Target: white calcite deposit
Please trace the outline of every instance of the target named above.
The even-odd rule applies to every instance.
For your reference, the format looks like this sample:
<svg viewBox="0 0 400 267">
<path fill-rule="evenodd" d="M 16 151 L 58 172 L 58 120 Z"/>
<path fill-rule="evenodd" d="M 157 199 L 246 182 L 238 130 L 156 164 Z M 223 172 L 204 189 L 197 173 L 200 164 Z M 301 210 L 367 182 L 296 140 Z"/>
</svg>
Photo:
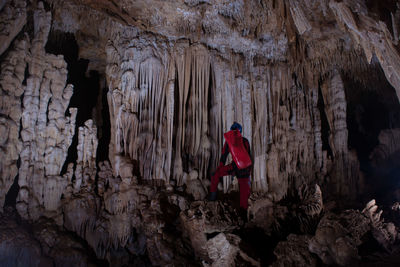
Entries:
<svg viewBox="0 0 400 267">
<path fill-rule="evenodd" d="M 369 202 L 363 211 L 356 210 L 368 199 L 380 197 L 392 204 L 400 201 L 400 185 L 396 179 L 400 144 L 400 63 L 399 46 L 400 6 L 396 1 L 328 0 L 317 1 L 303 0 L 194 0 L 160 1 L 52 0 L 42 1 L 0 0 L 0 212 L 0 263 L 5 258 L 10 265 L 51 266 L 93 266 L 107 263 L 111 266 L 196 266 L 315 266 L 321 263 L 345 266 L 366 261 L 362 245 L 374 242 L 395 259 L 399 252 L 399 214 L 378 212 L 377 201 Z M 250 142 L 253 165 L 251 176 L 251 194 L 248 212 L 238 210 L 238 180 L 227 175 L 221 181 L 217 202 L 206 201 L 212 174 L 218 165 L 224 141 L 223 135 L 235 121 L 243 125 L 243 134 Z M 383 220 L 384 215 L 391 216 L 392 222 Z"/>
</svg>

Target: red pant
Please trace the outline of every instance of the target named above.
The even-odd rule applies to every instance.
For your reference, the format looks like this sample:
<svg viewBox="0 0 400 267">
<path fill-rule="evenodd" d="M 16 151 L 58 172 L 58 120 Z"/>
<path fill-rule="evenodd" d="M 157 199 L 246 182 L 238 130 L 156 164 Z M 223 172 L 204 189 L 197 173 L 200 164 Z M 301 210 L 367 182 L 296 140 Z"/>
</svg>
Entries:
<svg viewBox="0 0 400 267">
<path fill-rule="evenodd" d="M 211 181 L 210 192 L 216 192 L 220 178 L 224 176 L 233 174 L 234 170 L 234 168 L 232 164 L 231 164 L 223 166 L 219 166 L 214 174 L 211 178 Z M 240 195 L 240 207 L 247 209 L 248 207 L 248 199 L 250 195 L 250 181 L 249 177 L 245 178 L 238 178 L 239 187 Z"/>
</svg>

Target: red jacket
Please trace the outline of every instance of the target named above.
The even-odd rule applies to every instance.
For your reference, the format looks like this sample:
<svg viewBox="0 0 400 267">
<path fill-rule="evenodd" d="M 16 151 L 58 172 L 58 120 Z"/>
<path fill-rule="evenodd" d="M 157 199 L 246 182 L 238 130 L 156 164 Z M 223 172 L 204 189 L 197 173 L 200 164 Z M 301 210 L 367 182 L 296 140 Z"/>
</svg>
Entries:
<svg viewBox="0 0 400 267">
<path fill-rule="evenodd" d="M 233 174 L 238 178 L 248 178 L 251 174 L 252 166 L 250 166 L 244 169 L 238 169 L 238 168 L 233 160 L 231 164 L 232 168 L 231 175 Z M 220 161 L 224 166 L 226 161 L 226 160 L 229 153 L 230 153 L 228 144 L 225 141 L 221 154 Z M 243 143 L 249 155 L 251 156 L 250 147 L 249 141 L 244 137 L 242 137 L 243 139 Z"/>
</svg>

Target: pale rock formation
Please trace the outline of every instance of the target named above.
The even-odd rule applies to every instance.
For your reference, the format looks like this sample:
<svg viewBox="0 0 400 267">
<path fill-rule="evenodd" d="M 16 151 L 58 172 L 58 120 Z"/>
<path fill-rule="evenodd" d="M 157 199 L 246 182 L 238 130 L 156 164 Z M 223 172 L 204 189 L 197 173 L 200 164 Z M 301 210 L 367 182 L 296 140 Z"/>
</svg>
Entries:
<svg viewBox="0 0 400 267">
<path fill-rule="evenodd" d="M 27 20 L 27 16 L 26 1 L 22 0 L 3 0 L 0 4 L 0 55 L 2 55 L 10 45 L 14 39 L 20 32 L 25 24 Z"/>
<path fill-rule="evenodd" d="M 74 174 L 75 174 L 75 179 L 73 187 L 75 193 L 79 191 L 82 186 L 88 187 L 88 190 L 95 189 L 91 186 L 94 185 L 96 173 L 96 154 L 98 141 L 96 135 L 97 137 L 97 128 L 93 124 L 93 120 L 88 120 L 83 127 L 79 127 L 78 140 L 77 153 L 78 155 L 76 167 Z"/>
<path fill-rule="evenodd" d="M 195 252 L 196 256 L 204 260 L 209 260 L 209 255 L 207 242 L 207 234 L 230 231 L 238 228 L 240 222 L 231 215 L 236 214 L 231 207 L 224 205 L 220 202 L 206 202 L 198 201 L 191 204 L 190 208 L 180 213 L 180 219 L 183 225 L 184 231 L 189 238 L 192 246 Z"/>
<path fill-rule="evenodd" d="M 355 9 L 353 1 L 346 1 L 340 2 L 333 0 L 329 2 L 329 6 L 335 15 L 338 23 L 342 28 L 350 33 L 355 43 L 360 45 L 363 49 L 368 62 L 370 62 L 374 54 L 376 55 L 382 68 L 384 71 L 387 79 L 396 90 L 398 98 L 400 99 L 400 57 L 395 46 L 398 37 L 394 37 L 389 31 L 387 25 L 381 21 L 376 21 L 369 16 L 367 9 L 364 3 L 360 1 L 356 1 L 358 2 Z M 357 23 L 355 17 L 355 16 L 357 16 Z"/>
<path fill-rule="evenodd" d="M 362 212 L 371 220 L 372 232 L 374 237 L 383 248 L 389 252 L 391 252 L 397 249 L 398 251 L 399 246 L 394 244 L 400 239 L 400 233 L 395 225 L 391 222 L 385 223 L 383 218 L 381 216 L 383 211 L 378 211 L 378 207 L 374 199 L 368 202 L 366 206 Z"/>
<path fill-rule="evenodd" d="M 122 156 L 141 163 L 140 171 L 143 178 L 161 180 L 168 185 L 171 174 L 176 178 L 177 185 L 183 185 L 182 152 L 188 153 L 189 158 L 198 159 L 194 165 L 190 167 L 192 172 L 198 170 L 199 179 L 204 179 L 206 175 L 210 153 L 210 146 L 207 135 L 208 131 L 208 97 L 210 74 L 209 75 L 210 65 L 207 52 L 203 47 L 184 48 L 184 56 L 176 58 L 177 62 L 167 62 L 169 55 L 164 55 L 160 60 L 151 55 L 157 51 L 146 50 L 142 51 L 132 47 L 125 51 L 122 59 L 119 53 L 112 44 L 108 44 L 107 52 L 109 63 L 107 67 L 107 75 L 110 85 L 109 102 L 112 125 L 110 148 L 110 158 L 116 176 L 121 168 L 120 163 Z M 172 146 L 174 118 L 174 108 L 177 104 L 179 108 L 179 125 L 176 131 L 176 151 L 174 167 L 172 169 Z M 178 88 L 173 88 L 171 83 L 175 78 L 175 72 L 177 72 Z M 174 90 L 178 90 L 180 104 L 175 103 Z M 122 60 L 121 70 L 116 66 Z M 189 95 L 189 87 L 190 83 L 192 86 Z M 188 111 L 184 110 L 188 105 Z"/>
<path fill-rule="evenodd" d="M 243 264 L 247 266 L 260 266 L 260 263 L 249 256 L 238 247 L 241 241 L 240 237 L 229 233 L 231 230 L 239 228 L 240 221 L 235 220 L 234 215 L 234 211 L 229 207 L 224 206 L 221 202 L 211 203 L 206 203 L 198 201 L 192 203 L 190 208 L 180 213 L 180 217 L 184 230 L 184 234 L 188 236 L 196 256 L 203 260 L 204 266 L 235 266 L 238 264 Z M 206 235 L 220 233 L 213 237 L 208 239 Z"/>
<path fill-rule="evenodd" d="M 206 244 L 207 248 L 208 255 L 212 263 L 210 264 L 204 264 L 204 266 L 225 266 L 223 267 L 243 265 L 248 266 L 260 266 L 260 263 L 250 257 L 240 250 L 239 245 L 241 240 L 238 236 L 231 234 L 227 234 L 221 233 L 216 236 L 208 240 Z"/>
<path fill-rule="evenodd" d="M 297 30 L 300 35 L 301 35 L 307 31 L 309 31 L 312 27 L 309 22 L 305 15 L 299 2 L 293 0 L 289 0 L 290 6 L 290 11 L 295 24 Z"/>
<path fill-rule="evenodd" d="M 1 175 L 0 200 L 0 209 L 4 208 L 3 207 L 5 196 L 18 173 L 18 167 L 17 162 L 19 158 L 22 147 L 22 143 L 19 137 L 20 129 L 20 121 L 22 114 L 21 102 L 20 98 L 24 93 L 25 87 L 23 84 L 29 45 L 29 41 L 27 36 L 22 40 L 15 42 L 14 48 L 8 53 L 1 65 L 0 84 L 0 89 L 2 94 L 0 102 L 0 137 L 1 135 L 0 148 L 5 153 L 0 153 L 0 171 Z"/>
<path fill-rule="evenodd" d="M 360 174 L 355 152 L 347 150 L 346 104 L 340 71 L 362 71 L 359 48 L 352 46 L 351 35 L 331 26 L 337 23 L 332 11 L 336 4 L 331 1 L 312 3 L 308 1 L 291 1 L 286 5 L 280 3 L 249 1 L 201 1 L 148 5 L 142 1 L 118 3 L 114 7 L 103 1 L 73 3 L 68 1 L 62 4 L 53 1 L 61 6 L 56 11 L 56 29 L 77 32 L 77 41 L 82 47 L 81 51 L 89 51 L 90 43 L 86 37 L 100 39 L 96 44 L 106 55 L 83 53 L 95 61 L 101 58 L 105 61 L 111 122 L 110 160 L 115 177 L 123 168 L 129 173 L 132 166 L 138 164 L 143 179 L 180 186 L 187 183 L 188 173 L 197 171 L 202 184 L 216 166 L 223 141 L 222 134 L 235 119 L 244 125 L 244 136 L 250 140 L 253 152 L 254 165 L 252 191 L 271 192 L 274 200 L 280 200 L 287 192 L 293 177 L 303 176 L 309 182 L 317 182 L 323 186 L 330 184 L 335 186 L 333 193 L 350 197 L 353 189 L 362 190 L 363 179 Z M 331 132 L 330 143 L 334 158 L 323 148 L 318 90 L 320 85 Z M 102 31 L 93 33 L 86 26 L 92 22 L 101 25 Z M 104 6 L 116 13 L 112 17 L 123 24 L 115 22 L 103 13 Z M 175 38 L 186 34 L 197 41 L 192 44 Z M 223 189 L 226 193 L 232 187 L 230 177 L 223 180 Z M 269 19 L 264 23 L 248 17 L 255 14 Z M 163 14 L 157 11 L 156 5 L 163 6 Z M 296 44 L 296 29 L 301 35 Z M 204 34 L 195 34 L 202 27 Z M 289 58 L 290 65 L 286 64 L 283 58 Z M 204 11 L 202 19 L 197 9 Z M 147 29 L 146 34 L 139 33 L 141 29 Z M 138 27 L 127 27 L 127 23 Z M 161 34 L 158 39 L 153 33 Z M 244 53 L 243 58 L 236 53 Z M 78 16 L 87 13 L 91 16 Z M 292 75 L 294 69 L 297 77 Z"/>
<path fill-rule="evenodd" d="M 22 218 L 43 224 L 34 231 L 43 253 L 36 241 L 23 233 L 28 249 L 3 248 L 0 252 L 21 253 L 23 262 L 34 261 L 45 254 L 54 260 L 49 264 L 85 265 L 88 260 L 84 252 L 75 254 L 66 248 L 72 246 L 84 251 L 82 245 L 58 232 L 57 227 L 39 217 L 46 217 L 84 239 L 99 259 L 106 259 L 111 266 L 128 265 L 130 256 L 147 257 L 152 265 L 191 265 L 193 254 L 210 266 L 260 265 L 240 249 L 241 238 L 231 233 L 245 226 L 232 205 L 219 201 L 211 203 L 202 201 L 206 196 L 211 172 L 216 168 L 224 142 L 223 134 L 235 120 L 243 125 L 243 135 L 250 141 L 254 165 L 252 175 L 252 196 L 248 213 L 249 225 L 260 228 L 268 234 L 284 229 L 287 221 L 295 222 L 300 233 L 313 233 L 323 213 L 322 193 L 346 199 L 356 197 L 363 192 L 363 181 L 356 152 L 348 148 L 348 115 L 343 72 L 360 80 L 375 53 L 389 82 L 400 92 L 398 41 L 399 7 L 391 13 L 393 37 L 384 23 L 375 19 L 362 1 L 309 0 L 269 1 L 234 0 L 130 1 L 48 0 L 50 11 L 46 12 L 43 4 L 34 1 L 2 0 L 0 4 L 0 95 L 0 188 L 0 206 L 18 174 L 19 190 L 16 207 Z M 329 213 L 321 219 L 314 237 L 291 235 L 276 247 L 276 265 L 316 265 L 315 252 L 325 264 L 347 265 L 359 259 L 357 248 L 368 231 L 391 254 L 399 238 L 396 225 L 383 222 L 373 202 L 363 212 L 347 211 L 338 215 Z M 95 116 L 75 129 L 75 118 L 79 110 L 68 107 L 74 88 L 67 84 L 67 64 L 62 57 L 45 53 L 45 47 L 50 30 L 73 33 L 79 47 L 79 58 L 90 59 L 89 70 L 98 70 L 106 81 L 110 124 L 109 160 L 97 162 L 97 130 Z M 398 152 L 398 128 L 381 131 L 380 144 L 370 156 L 376 163 Z M 65 162 L 75 133 L 78 141 L 76 162 Z M 237 180 L 224 176 L 221 189 L 226 192 L 238 189 Z M 288 196 L 294 187 L 296 202 L 285 205 L 277 202 Z M 0 234 L 8 242 L 19 234 Z M 329 129 L 323 129 L 323 120 L 326 116 Z M 20 31 L 26 23 L 27 34 Z M 27 23 L 27 13 L 34 16 Z"/>
<path fill-rule="evenodd" d="M 23 107 L 21 121 L 21 139 L 23 144 L 20 156 L 21 160 L 18 183 L 21 188 L 18 198 L 17 208 L 22 217 L 26 219 L 37 219 L 46 211 L 50 212 L 58 210 L 62 193 L 68 183 L 67 178 L 60 176 L 62 166 L 66 159 L 68 149 L 73 137 L 75 126 L 76 109 L 68 109 L 71 114 L 68 118 L 65 114 L 73 90 L 71 85 L 66 86 L 67 73 L 66 63 L 61 56 L 50 55 L 45 52 L 44 48 L 51 25 L 51 13 L 45 11 L 42 2 L 34 15 L 34 38 L 30 47 L 30 56 L 27 61 L 29 76 L 26 81 L 26 86 L 23 98 Z"/>
</svg>

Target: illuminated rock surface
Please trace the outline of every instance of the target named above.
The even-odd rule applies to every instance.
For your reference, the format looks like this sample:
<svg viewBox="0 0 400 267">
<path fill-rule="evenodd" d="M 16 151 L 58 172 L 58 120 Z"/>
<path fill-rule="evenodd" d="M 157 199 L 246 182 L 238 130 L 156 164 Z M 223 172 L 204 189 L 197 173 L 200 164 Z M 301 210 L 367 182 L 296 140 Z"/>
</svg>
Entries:
<svg viewBox="0 0 400 267">
<path fill-rule="evenodd" d="M 320 1 L 300 0 L 275 1 L 271 0 L 202 0 L 134 1 L 50 0 L 44 1 L 0 0 L 0 221 L 0 259 L 12 266 L 169 266 L 181 265 L 226 266 L 315 266 L 323 264 L 380 264 L 387 266 L 399 264 L 400 214 L 397 207 L 400 200 L 399 163 L 400 157 L 400 6 L 397 1 L 327 0 Z M 222 178 L 217 202 L 206 201 L 211 175 L 218 165 L 224 134 L 235 120 L 243 125 L 243 135 L 250 141 L 253 163 L 250 204 L 247 216 L 238 210 L 238 181 L 229 177 Z"/>
</svg>

